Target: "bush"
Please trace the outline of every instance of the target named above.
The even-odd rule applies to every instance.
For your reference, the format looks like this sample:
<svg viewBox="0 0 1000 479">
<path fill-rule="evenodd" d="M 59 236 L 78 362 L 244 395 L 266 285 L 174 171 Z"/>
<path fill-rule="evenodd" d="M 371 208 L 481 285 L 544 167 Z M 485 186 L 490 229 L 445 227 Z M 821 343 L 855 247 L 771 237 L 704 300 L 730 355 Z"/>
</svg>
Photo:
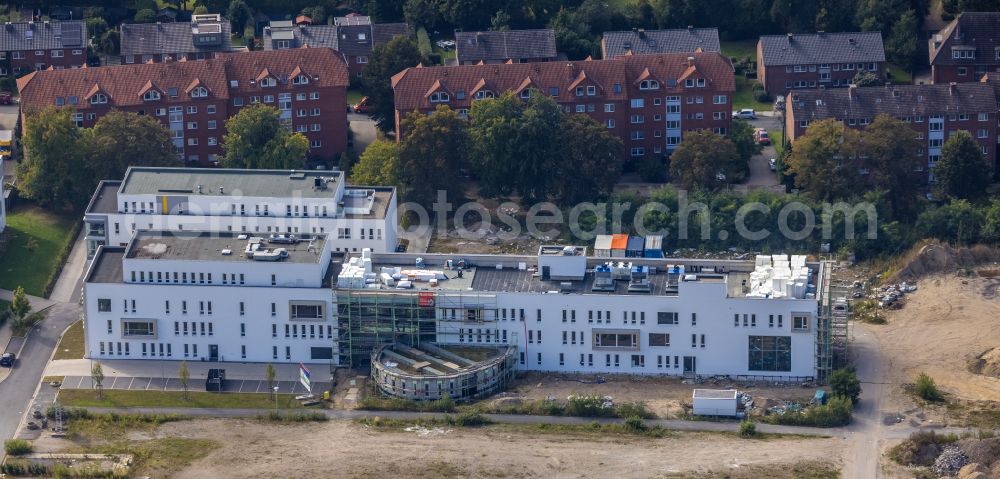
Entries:
<svg viewBox="0 0 1000 479">
<path fill-rule="evenodd" d="M 857 378 L 856 371 L 852 368 L 842 368 L 833 371 L 830 377 L 829 382 L 834 396 L 842 396 L 850 399 L 853 404 L 857 404 L 862 389 L 859 381 Z"/>
<path fill-rule="evenodd" d="M 746 438 L 750 438 L 756 436 L 757 432 L 755 423 L 750 420 L 745 420 L 740 423 L 739 432 L 740 436 Z"/>
<path fill-rule="evenodd" d="M 446 417 L 446 421 L 449 425 L 453 425 L 463 427 L 478 427 L 490 424 L 493 422 L 485 416 L 477 412 L 466 412 L 455 417 L 449 416 Z"/>
<path fill-rule="evenodd" d="M 271 411 L 265 416 L 258 416 L 258 419 L 276 422 L 294 423 L 303 422 L 323 422 L 329 419 L 326 415 L 320 412 L 312 412 L 304 413 L 300 412 L 291 414 L 283 414 L 276 411 Z"/>
<path fill-rule="evenodd" d="M 8 455 L 17 456 L 31 453 L 33 449 L 32 445 L 29 441 L 21 439 L 10 439 L 5 441 L 4 445 L 5 453 Z"/>
<path fill-rule="evenodd" d="M 358 403 L 358 409 L 367 410 L 402 411 L 427 412 L 454 412 L 456 409 L 455 401 L 448 397 L 432 401 L 419 401 L 396 398 L 367 397 L 362 399 Z"/>
<path fill-rule="evenodd" d="M 771 98 L 767 92 L 763 90 L 753 90 L 753 94 L 755 101 L 759 102 L 764 103 L 770 102 Z"/>
<path fill-rule="evenodd" d="M 934 380 L 925 373 L 921 373 L 918 377 L 915 384 L 915 393 L 921 398 L 927 401 L 935 402 L 943 400 L 943 396 L 936 386 Z"/>
<path fill-rule="evenodd" d="M 610 400 L 604 396 L 598 395 L 571 395 L 565 409 L 565 415 L 583 417 L 615 417 L 615 410 Z"/>
<path fill-rule="evenodd" d="M 433 53 L 433 52 L 426 56 L 426 57 L 430 66 L 443 64 L 442 59 L 442 55 L 438 53 Z"/>
<path fill-rule="evenodd" d="M 615 415 L 622 418 L 637 417 L 647 419 L 655 418 L 655 415 L 647 409 L 644 403 L 638 401 L 634 402 L 627 402 L 619 404 L 615 406 Z"/>
<path fill-rule="evenodd" d="M 849 424 L 851 419 L 852 403 L 847 397 L 835 396 L 830 399 L 826 405 L 815 405 L 798 412 L 788 412 L 782 415 L 768 416 L 770 420 L 778 424 L 787 425 L 817 427 L 837 427 Z"/>
<path fill-rule="evenodd" d="M 648 427 L 644 422 L 641 417 L 637 416 L 630 416 L 626 418 L 623 424 L 624 430 L 635 433 L 641 433 L 646 431 Z"/>
</svg>

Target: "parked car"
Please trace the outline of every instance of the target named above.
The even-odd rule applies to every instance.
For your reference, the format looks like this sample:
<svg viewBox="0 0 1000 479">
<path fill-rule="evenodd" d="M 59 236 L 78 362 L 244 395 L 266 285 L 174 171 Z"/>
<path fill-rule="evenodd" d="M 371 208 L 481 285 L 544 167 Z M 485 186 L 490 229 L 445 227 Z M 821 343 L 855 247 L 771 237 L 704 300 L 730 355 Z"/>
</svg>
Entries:
<svg viewBox="0 0 1000 479">
<path fill-rule="evenodd" d="M 405 239 L 400 239 L 395 249 L 395 252 L 400 253 L 406 252 L 407 249 L 409 244 L 409 240 Z"/>
<path fill-rule="evenodd" d="M 733 113 L 733 118 L 746 119 L 757 119 L 754 109 L 741 109 Z"/>
<path fill-rule="evenodd" d="M 2 91 L 4 92 L 0 92 L 0 105 L 8 105 L 12 104 L 13 100 L 12 96 L 10 92 Z"/>
<path fill-rule="evenodd" d="M 370 101 L 368 96 L 364 96 L 359 102 L 353 105 L 352 110 L 356 113 L 365 113 L 369 111 L 370 107 Z"/>
<path fill-rule="evenodd" d="M 776 159 L 774 158 L 772 158 L 768 160 L 769 164 L 769 167 L 771 171 L 776 171 Z"/>
<path fill-rule="evenodd" d="M 2 357 L 0 357 L 0 366 L 5 367 L 12 368 L 16 358 L 16 355 L 13 353 L 3 353 Z"/>
<path fill-rule="evenodd" d="M 758 143 L 762 145 L 770 145 L 770 141 L 768 133 L 765 129 L 761 128 L 756 128 L 754 134 L 754 140 Z"/>
</svg>

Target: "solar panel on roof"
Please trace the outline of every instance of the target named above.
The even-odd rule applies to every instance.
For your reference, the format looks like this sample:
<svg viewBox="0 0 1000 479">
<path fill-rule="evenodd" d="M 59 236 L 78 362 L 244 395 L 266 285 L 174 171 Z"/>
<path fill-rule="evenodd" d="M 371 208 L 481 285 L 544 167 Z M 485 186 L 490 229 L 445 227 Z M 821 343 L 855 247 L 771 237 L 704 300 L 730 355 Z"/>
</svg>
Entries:
<svg viewBox="0 0 1000 479">
<path fill-rule="evenodd" d="M 61 25 L 62 35 L 62 42 L 65 47 L 82 46 L 82 32 L 81 25 L 77 23 L 66 23 Z"/>
</svg>

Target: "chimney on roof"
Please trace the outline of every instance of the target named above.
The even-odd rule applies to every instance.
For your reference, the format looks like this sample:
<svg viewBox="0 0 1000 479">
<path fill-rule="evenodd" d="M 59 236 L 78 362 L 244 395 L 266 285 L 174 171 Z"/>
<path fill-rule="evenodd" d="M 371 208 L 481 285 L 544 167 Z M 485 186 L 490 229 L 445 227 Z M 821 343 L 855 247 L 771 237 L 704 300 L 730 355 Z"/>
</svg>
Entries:
<svg viewBox="0 0 1000 479">
<path fill-rule="evenodd" d="M 789 43 L 792 42 L 793 38 L 793 33 L 787 33 L 787 39 Z"/>
<path fill-rule="evenodd" d="M 224 194 L 224 187 L 220 186 L 219 189 L 219 195 Z"/>
<path fill-rule="evenodd" d="M 646 35 L 645 34 L 645 29 L 643 28 L 639 28 L 637 31 L 638 37 L 642 39 L 644 39 Z"/>
<path fill-rule="evenodd" d="M 949 85 L 949 91 L 952 96 L 956 95 L 957 93 L 957 83 L 955 82 L 950 82 Z"/>
<path fill-rule="evenodd" d="M 687 59 L 687 64 L 689 67 L 694 66 L 694 62 L 695 58 L 694 56 L 688 56 Z"/>
<path fill-rule="evenodd" d="M 692 31 L 694 27 L 692 26 L 694 25 L 687 25 L 687 30 Z"/>
</svg>

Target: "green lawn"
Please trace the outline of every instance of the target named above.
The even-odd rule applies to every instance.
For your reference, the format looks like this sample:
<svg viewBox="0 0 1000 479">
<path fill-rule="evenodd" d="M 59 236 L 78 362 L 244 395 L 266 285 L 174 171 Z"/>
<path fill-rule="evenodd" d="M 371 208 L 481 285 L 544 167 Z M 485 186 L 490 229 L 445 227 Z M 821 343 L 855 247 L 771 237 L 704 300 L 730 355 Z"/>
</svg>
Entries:
<svg viewBox="0 0 1000 479">
<path fill-rule="evenodd" d="M 57 360 L 62 359 L 83 359 L 85 351 L 85 344 L 83 321 L 77 321 L 70 326 L 66 331 L 56 349 L 53 359 Z"/>
<path fill-rule="evenodd" d="M 114 390 L 104 389 L 104 400 L 97 400 L 97 391 L 89 389 L 62 389 L 59 393 L 58 401 L 65 406 L 78 407 L 166 407 L 199 408 L 250 409 L 275 409 L 275 400 L 273 395 L 265 393 L 214 393 L 196 390 L 204 388 L 204 380 L 192 380 L 190 383 L 192 391 L 188 392 L 188 399 L 184 399 L 182 391 L 146 391 Z M 279 394 L 277 402 L 279 409 L 303 409 L 293 394 Z"/>
<path fill-rule="evenodd" d="M 888 69 L 888 73 L 890 77 L 889 81 L 895 84 L 908 84 L 912 83 L 912 78 L 911 74 L 901 67 L 890 63 L 885 63 Z"/>
<path fill-rule="evenodd" d="M 436 45 L 434 45 L 434 52 L 440 54 L 442 59 L 442 65 L 448 60 L 456 58 L 457 51 L 453 48 L 446 50 L 442 49 Z"/>
<path fill-rule="evenodd" d="M 751 108 L 758 111 L 773 109 L 773 104 L 769 102 L 759 102 L 755 100 L 753 95 L 752 86 L 756 81 L 740 76 L 735 77 L 736 91 L 733 96 L 733 110 L 738 110 L 744 108 Z"/>
<path fill-rule="evenodd" d="M 65 246 L 72 241 L 71 235 L 73 227 L 80 219 L 77 214 L 56 214 L 44 209 L 23 202 L 14 210 L 8 213 L 7 226 L 4 234 L 8 243 L 5 253 L 0 256 L 0 289 L 14 290 L 20 284 L 29 295 L 42 296 L 49 277 L 58 265 L 60 254 Z"/>
<path fill-rule="evenodd" d="M 725 57 L 741 59 L 747 57 L 756 62 L 756 40 L 746 40 L 742 41 L 724 41 L 720 42 L 722 53 Z"/>
<path fill-rule="evenodd" d="M 778 156 L 780 156 L 783 150 L 783 137 L 782 130 L 779 128 L 776 129 L 767 133 L 771 141 L 774 146 Z"/>
</svg>

